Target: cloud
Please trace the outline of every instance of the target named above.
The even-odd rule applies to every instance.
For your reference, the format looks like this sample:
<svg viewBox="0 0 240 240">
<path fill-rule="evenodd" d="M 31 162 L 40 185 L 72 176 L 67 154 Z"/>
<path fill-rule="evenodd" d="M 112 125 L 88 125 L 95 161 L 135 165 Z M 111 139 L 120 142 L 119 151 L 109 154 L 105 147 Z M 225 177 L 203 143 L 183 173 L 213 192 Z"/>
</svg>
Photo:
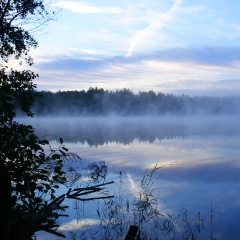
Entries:
<svg viewBox="0 0 240 240">
<path fill-rule="evenodd" d="M 55 70 L 53 69 L 66 70 L 75 70 L 84 71 L 104 69 L 111 67 L 117 67 L 124 66 L 125 68 L 142 64 L 152 63 L 156 62 L 155 68 L 159 67 L 159 64 L 164 66 L 164 63 L 176 63 L 182 65 L 187 64 L 203 66 L 216 66 L 226 68 L 228 67 L 233 68 L 239 67 L 238 65 L 240 61 L 240 48 L 228 47 L 213 47 L 193 48 L 171 48 L 147 54 L 139 54 L 127 57 L 125 56 L 120 56 L 106 57 L 99 55 L 92 55 L 87 53 L 81 56 L 80 57 L 78 52 L 76 55 L 66 56 L 54 56 L 53 60 L 48 59 L 48 61 L 37 64 L 40 68 Z"/>
<path fill-rule="evenodd" d="M 193 6 L 185 7 L 182 12 L 184 12 L 186 14 L 190 14 L 203 13 L 204 11 L 206 12 L 207 10 L 204 6 L 200 5 L 197 5 Z"/>
<path fill-rule="evenodd" d="M 85 2 L 81 2 L 67 1 L 68 2 L 62 1 L 60 1 L 53 4 L 54 6 L 61 7 L 68 10 L 78 13 L 85 14 L 92 14 L 96 13 L 107 14 L 119 14 L 123 12 L 123 10 L 119 7 L 103 7 L 95 6 Z"/>
<path fill-rule="evenodd" d="M 148 25 L 144 30 L 139 31 L 136 33 L 134 35 L 131 40 L 130 46 L 129 48 L 126 56 L 131 56 L 134 49 L 135 49 L 142 39 L 146 38 L 149 35 L 153 34 L 153 32 L 162 28 L 169 22 L 171 21 L 178 10 L 182 2 L 182 0 L 175 0 L 174 3 L 170 9 L 164 14 L 159 14 L 159 17 Z"/>
<path fill-rule="evenodd" d="M 55 91 L 62 90 L 83 89 L 87 90 L 91 86 L 112 90 L 128 88 L 136 92 L 143 90 L 150 90 L 180 94 L 184 93 L 194 95 L 202 95 L 206 94 L 210 95 L 219 93 L 221 95 L 236 95 L 239 90 L 239 84 L 240 48 L 236 47 L 203 47 L 201 48 L 188 47 L 184 48 L 171 48 L 147 54 L 135 54 L 129 57 L 119 55 L 107 57 L 100 54 L 83 53 L 79 52 L 67 54 L 49 56 L 43 61 L 39 60 L 34 66 L 36 71 L 40 74 L 40 78 L 36 81 L 41 90 L 50 90 Z"/>
<path fill-rule="evenodd" d="M 213 65 L 218 66 L 233 67 L 235 63 L 240 61 L 240 48 L 238 47 L 210 47 L 194 48 L 188 47 L 190 48 L 172 48 L 157 52 L 149 55 L 149 58 L 164 61 L 169 61 L 194 63 L 202 65 Z"/>
<path fill-rule="evenodd" d="M 50 62 L 38 64 L 41 66 L 46 70 L 54 70 L 59 69 L 60 71 L 64 70 L 68 71 L 67 70 L 71 71 L 72 70 L 77 70 L 81 71 L 83 70 L 87 71 L 92 69 L 96 69 L 99 67 L 104 65 L 104 64 L 103 60 L 82 59 L 73 58 L 57 58 L 59 59 L 54 59 L 54 60 Z"/>
</svg>

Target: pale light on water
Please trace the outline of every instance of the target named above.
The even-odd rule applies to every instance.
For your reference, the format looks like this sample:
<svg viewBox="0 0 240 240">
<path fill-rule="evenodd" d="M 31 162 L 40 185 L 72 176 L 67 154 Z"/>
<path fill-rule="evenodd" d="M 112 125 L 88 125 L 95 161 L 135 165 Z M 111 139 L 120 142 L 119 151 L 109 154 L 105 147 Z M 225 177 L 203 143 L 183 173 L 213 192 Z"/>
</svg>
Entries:
<svg viewBox="0 0 240 240">
<path fill-rule="evenodd" d="M 72 119 L 68 118 L 58 119 L 39 119 L 35 118 L 26 120 L 20 119 L 20 121 L 29 121 L 34 125 L 39 136 L 47 136 L 53 145 L 58 145 L 56 141 L 60 136 L 65 140 L 65 144 L 71 151 L 76 153 L 88 162 L 105 161 L 108 166 L 110 180 L 118 179 L 119 172 L 124 173 L 123 180 L 127 195 L 133 197 L 138 192 L 138 184 L 137 179 L 141 179 L 147 169 L 152 169 L 158 161 L 159 170 L 154 174 L 154 186 L 159 187 L 160 192 L 159 199 L 163 211 L 177 212 L 185 207 L 194 214 L 200 211 L 208 223 L 212 201 L 212 204 L 215 217 L 214 222 L 214 228 L 216 239 L 237 239 L 240 234 L 239 217 L 240 207 L 240 132 L 239 119 L 225 118 L 205 118 L 201 119 L 195 118 L 186 119 L 182 118 L 174 119 L 174 118 L 136 119 Z M 62 230 L 68 229 L 77 230 L 76 216 L 72 210 L 70 218 L 63 220 Z M 96 203 L 89 203 L 90 207 L 87 215 L 93 225 L 98 220 L 94 218 Z"/>
</svg>

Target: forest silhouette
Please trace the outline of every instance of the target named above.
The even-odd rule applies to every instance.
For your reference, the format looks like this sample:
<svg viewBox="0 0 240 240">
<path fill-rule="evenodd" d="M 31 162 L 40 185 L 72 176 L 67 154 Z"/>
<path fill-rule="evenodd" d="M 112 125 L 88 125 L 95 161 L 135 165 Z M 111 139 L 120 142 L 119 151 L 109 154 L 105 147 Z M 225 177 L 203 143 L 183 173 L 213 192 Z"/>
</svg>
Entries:
<svg viewBox="0 0 240 240">
<path fill-rule="evenodd" d="M 44 91 L 37 98 L 32 108 L 33 113 L 37 116 L 102 116 L 116 115 L 119 116 L 145 116 L 150 115 L 154 116 L 171 115 L 225 115 L 240 114 L 240 96 L 227 96 L 223 97 L 201 96 L 176 95 L 164 93 L 156 93 L 153 91 L 141 91 L 136 94 L 128 89 L 124 89 L 112 91 L 100 89 L 96 88 L 89 88 L 86 92 L 85 90 L 77 91 L 60 91 L 56 92 Z"/>
</svg>

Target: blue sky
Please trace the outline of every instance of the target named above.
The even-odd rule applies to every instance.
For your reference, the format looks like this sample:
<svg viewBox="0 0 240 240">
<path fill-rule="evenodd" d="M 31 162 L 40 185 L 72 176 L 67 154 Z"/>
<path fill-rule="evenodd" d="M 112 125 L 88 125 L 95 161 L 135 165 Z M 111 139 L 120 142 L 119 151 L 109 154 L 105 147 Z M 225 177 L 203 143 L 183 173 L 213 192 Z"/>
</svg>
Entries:
<svg viewBox="0 0 240 240">
<path fill-rule="evenodd" d="M 135 92 L 152 90 L 165 93 L 197 95 L 238 95 L 240 91 L 240 1 L 235 0 L 117 0 L 59 1 L 55 0 L 53 5 L 62 9 L 56 20 L 43 29 L 46 34 L 36 34 L 39 44 L 39 48 L 32 51 L 32 55 L 35 61 L 34 70 L 39 73 L 40 77 L 36 82 L 39 90 L 86 90 L 90 87 L 96 87 L 111 90 L 126 88 Z"/>
</svg>

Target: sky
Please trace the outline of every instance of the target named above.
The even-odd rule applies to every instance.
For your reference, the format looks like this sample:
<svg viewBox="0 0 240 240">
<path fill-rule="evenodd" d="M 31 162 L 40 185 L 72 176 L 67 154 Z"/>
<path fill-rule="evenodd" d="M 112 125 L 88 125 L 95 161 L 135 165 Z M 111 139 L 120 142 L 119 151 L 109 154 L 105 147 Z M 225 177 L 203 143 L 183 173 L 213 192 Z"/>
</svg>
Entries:
<svg viewBox="0 0 240 240">
<path fill-rule="evenodd" d="M 43 30 L 35 35 L 40 46 L 31 52 L 35 63 L 32 69 L 41 75 L 36 81 L 39 90 L 59 91 L 74 90 L 86 90 L 92 87 L 102 88 L 108 90 L 114 90 L 126 88 L 131 90 L 135 93 L 152 90 L 156 92 L 170 93 L 175 94 L 223 96 L 234 95 L 240 95 L 240 0 L 116 0 L 90 0 L 86 1 L 76 0 L 68 0 L 60 1 L 54 0 L 51 7 L 62 8 L 55 20 L 46 26 Z"/>
</svg>

